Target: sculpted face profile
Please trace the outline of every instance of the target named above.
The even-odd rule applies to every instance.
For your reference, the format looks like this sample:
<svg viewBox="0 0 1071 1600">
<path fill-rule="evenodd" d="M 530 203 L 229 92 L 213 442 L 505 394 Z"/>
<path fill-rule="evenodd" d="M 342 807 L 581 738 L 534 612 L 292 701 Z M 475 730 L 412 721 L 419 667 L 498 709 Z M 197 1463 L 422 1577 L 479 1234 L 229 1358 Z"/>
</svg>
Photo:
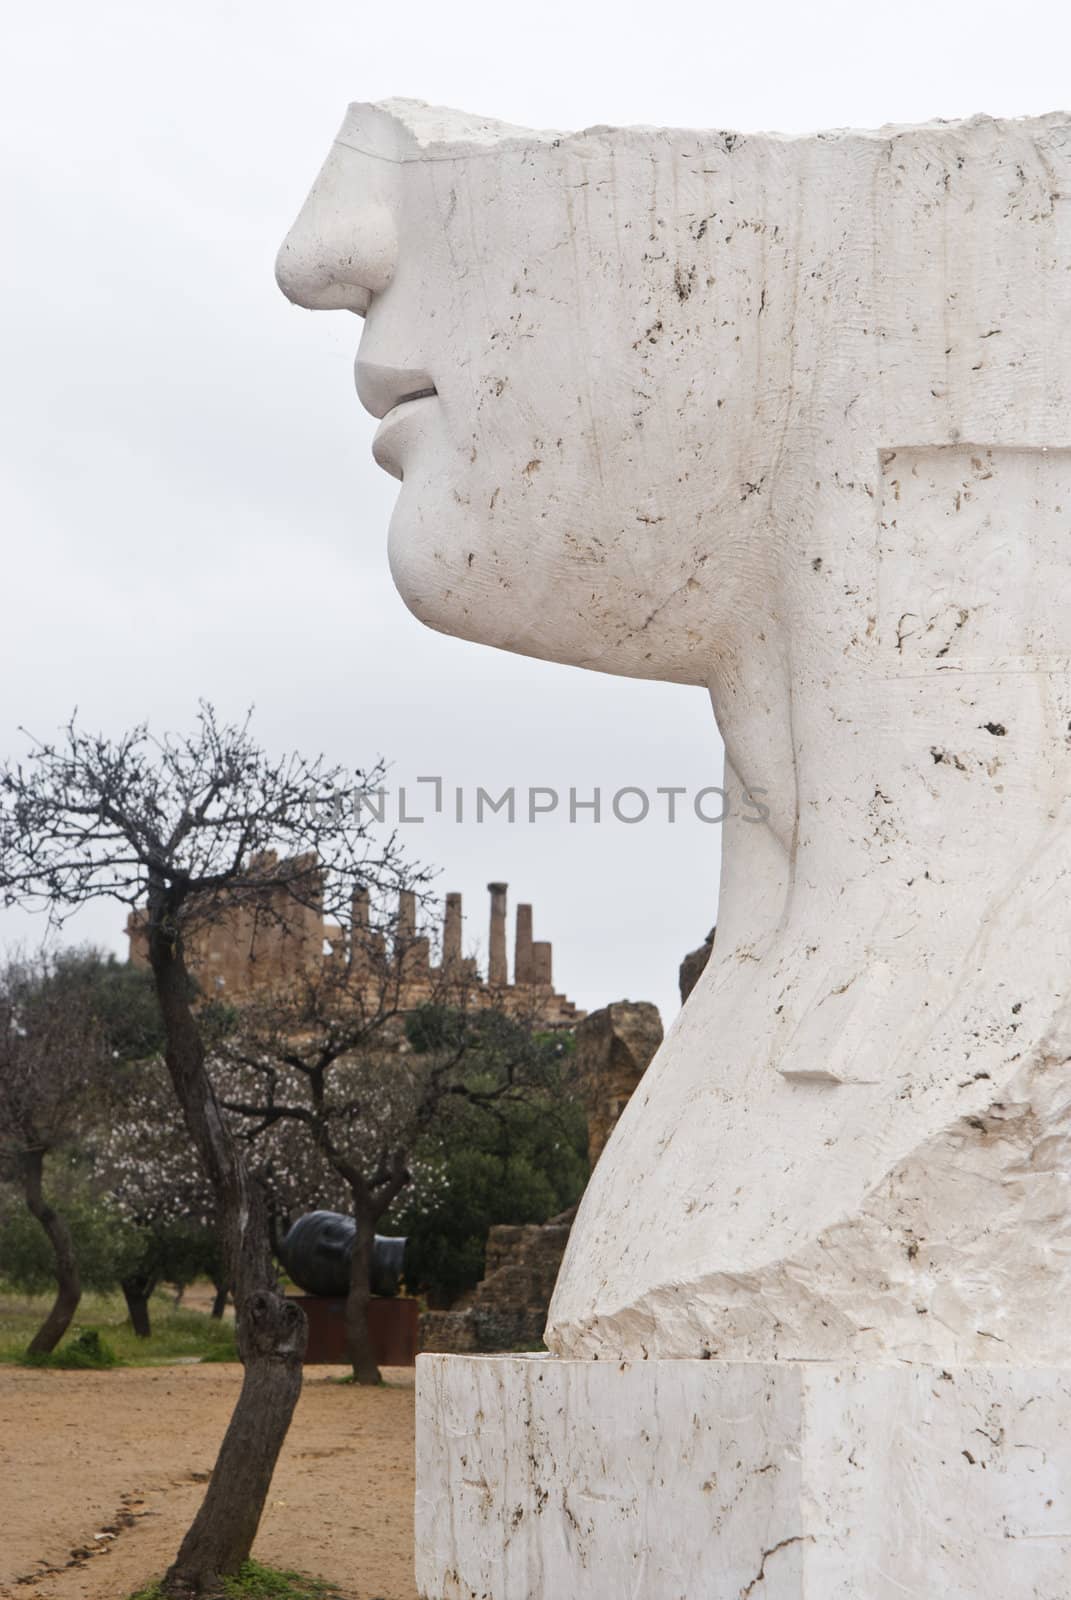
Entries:
<svg viewBox="0 0 1071 1600">
<path fill-rule="evenodd" d="M 401 485 L 389 536 L 392 572 L 408 607 L 434 629 L 559 663 L 709 688 L 732 784 L 765 791 L 770 821 L 726 824 L 716 953 L 616 1130 L 587 1191 L 552 1306 L 547 1343 L 562 1355 L 816 1359 L 850 1355 L 943 1361 L 1071 1358 L 1071 1318 L 1052 1315 L 1071 1295 L 1071 1025 L 1071 121 L 1063 115 L 792 138 L 638 128 L 539 134 L 408 102 L 353 107 L 278 260 L 281 286 L 298 303 L 362 315 L 357 392 L 380 423 L 372 449 Z"/>
</svg>

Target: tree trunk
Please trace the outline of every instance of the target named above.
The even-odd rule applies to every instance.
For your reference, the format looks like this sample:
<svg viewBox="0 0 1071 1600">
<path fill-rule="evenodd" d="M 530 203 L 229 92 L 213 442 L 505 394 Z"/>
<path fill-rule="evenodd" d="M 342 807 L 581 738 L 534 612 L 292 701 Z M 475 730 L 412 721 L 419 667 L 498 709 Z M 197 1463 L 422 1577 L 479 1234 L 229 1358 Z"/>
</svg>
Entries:
<svg viewBox="0 0 1071 1600">
<path fill-rule="evenodd" d="M 215 1293 L 211 1310 L 211 1317 L 217 1320 L 222 1320 L 226 1308 L 228 1297 L 228 1290 L 226 1286 L 218 1283 L 214 1285 Z"/>
<path fill-rule="evenodd" d="M 149 1307 L 149 1298 L 155 1285 L 154 1280 L 136 1276 L 130 1276 L 119 1281 L 127 1307 L 132 1328 L 138 1338 L 148 1339 L 151 1335 L 151 1325 Z"/>
<path fill-rule="evenodd" d="M 52 1353 L 67 1330 L 79 1305 L 81 1294 L 81 1280 L 71 1235 L 66 1223 L 45 1198 L 43 1188 L 44 1151 L 39 1148 L 25 1152 L 21 1159 L 24 1196 L 28 1207 L 45 1232 L 53 1251 L 57 1282 L 56 1299 L 47 1317 L 28 1347 L 28 1353 L 34 1355 Z"/>
<path fill-rule="evenodd" d="M 188 1128 L 214 1192 L 221 1231 L 224 1271 L 235 1300 L 239 1354 L 246 1368 L 242 1389 L 220 1450 L 205 1499 L 162 1585 L 164 1595 L 183 1598 L 217 1594 L 223 1577 L 234 1575 L 250 1554 L 278 1456 L 300 1392 L 308 1323 L 300 1307 L 278 1295 L 270 1246 L 267 1208 L 262 1188 L 249 1176 L 242 1151 L 227 1127 L 205 1067 L 203 1040 L 190 1004 L 190 988 L 172 903 L 150 883 L 150 959 L 166 1035 L 166 1061 Z"/>
<path fill-rule="evenodd" d="M 300 1394 L 307 1324 L 300 1306 L 267 1291 L 249 1296 L 241 1309 L 245 1338 L 245 1373 L 241 1392 L 218 1455 L 206 1496 L 163 1584 L 165 1595 L 191 1597 L 217 1593 L 220 1574 L 234 1574 L 247 1558 L 255 1538 L 274 1468 Z"/>
<path fill-rule="evenodd" d="M 371 1297 L 370 1283 L 375 1221 L 356 1193 L 352 1196 L 357 1230 L 350 1265 L 350 1275 L 345 1314 L 347 1355 L 352 1367 L 353 1377 L 358 1384 L 375 1385 L 381 1382 L 381 1375 L 372 1348 L 368 1325 L 368 1310 Z"/>
</svg>

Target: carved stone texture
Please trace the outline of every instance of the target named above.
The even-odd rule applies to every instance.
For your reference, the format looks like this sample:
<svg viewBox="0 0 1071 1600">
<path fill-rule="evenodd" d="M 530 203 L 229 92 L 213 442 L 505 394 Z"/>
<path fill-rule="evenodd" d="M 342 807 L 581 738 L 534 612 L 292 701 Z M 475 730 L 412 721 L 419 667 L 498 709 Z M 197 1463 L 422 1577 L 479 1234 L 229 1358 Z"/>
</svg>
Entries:
<svg viewBox="0 0 1071 1600">
<path fill-rule="evenodd" d="M 726 749 L 726 789 L 762 795 L 726 817 L 716 952 L 603 1151 L 575 1225 L 552 1306 L 547 1342 L 563 1356 L 778 1359 L 1071 1362 L 1071 1099 L 1071 998 L 1071 121 L 1067 114 L 800 136 L 643 128 L 544 134 L 398 101 L 353 108 L 279 259 L 280 281 L 296 301 L 364 314 L 357 391 L 379 421 L 373 453 L 402 482 L 390 530 L 391 571 L 409 608 L 438 630 L 564 664 L 708 688 Z"/>
<path fill-rule="evenodd" d="M 427 1600 L 781 1600 L 903 1600 L 907 1596 L 978 1600 L 1064 1600 L 1071 1568 L 1071 1374 L 1066 1369 L 664 1361 L 629 1363 L 432 1355 L 418 1357 L 416 1538 L 418 1591 Z"/>
<path fill-rule="evenodd" d="M 612 1131 L 662 1041 L 663 1033 L 659 1009 L 652 1003 L 621 1000 L 589 1014 L 576 1028 L 573 1068 L 586 1111 L 588 1128 L 589 1160 L 594 1168 Z"/>
</svg>

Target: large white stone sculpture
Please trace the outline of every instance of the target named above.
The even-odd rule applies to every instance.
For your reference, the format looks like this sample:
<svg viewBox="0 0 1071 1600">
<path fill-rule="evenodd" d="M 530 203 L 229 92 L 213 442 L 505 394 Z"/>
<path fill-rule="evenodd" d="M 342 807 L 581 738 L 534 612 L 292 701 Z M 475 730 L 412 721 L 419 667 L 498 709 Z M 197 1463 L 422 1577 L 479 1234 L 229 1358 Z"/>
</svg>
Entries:
<svg viewBox="0 0 1071 1600">
<path fill-rule="evenodd" d="M 726 749 L 727 787 L 764 793 L 767 823 L 742 806 L 726 826 L 715 954 L 601 1157 L 580 1211 L 551 1312 L 547 1343 L 560 1357 L 645 1361 L 1064 1364 L 1071 1361 L 1071 281 L 1071 119 L 988 120 L 800 137 L 641 129 L 545 135 L 395 101 L 353 108 L 279 260 L 280 282 L 293 300 L 365 315 L 356 377 L 361 400 L 382 420 L 372 448 L 402 485 L 390 535 L 391 568 L 408 606 L 434 628 L 526 654 L 618 674 L 708 686 Z"/>
</svg>

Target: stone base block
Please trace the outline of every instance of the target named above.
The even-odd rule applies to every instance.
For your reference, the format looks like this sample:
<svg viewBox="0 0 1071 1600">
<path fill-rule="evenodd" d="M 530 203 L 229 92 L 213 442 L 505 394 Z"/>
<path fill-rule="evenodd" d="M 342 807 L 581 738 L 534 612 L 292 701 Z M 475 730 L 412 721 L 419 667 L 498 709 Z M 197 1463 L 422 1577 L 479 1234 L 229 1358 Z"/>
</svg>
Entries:
<svg viewBox="0 0 1071 1600">
<path fill-rule="evenodd" d="M 1071 1369 L 982 1366 L 943 1368 L 865 1364 L 563 1361 L 551 1357 L 423 1355 L 417 1363 L 417 1579 L 422 1600 L 936 1600 L 1068 1600 L 1071 1595 Z"/>
</svg>

